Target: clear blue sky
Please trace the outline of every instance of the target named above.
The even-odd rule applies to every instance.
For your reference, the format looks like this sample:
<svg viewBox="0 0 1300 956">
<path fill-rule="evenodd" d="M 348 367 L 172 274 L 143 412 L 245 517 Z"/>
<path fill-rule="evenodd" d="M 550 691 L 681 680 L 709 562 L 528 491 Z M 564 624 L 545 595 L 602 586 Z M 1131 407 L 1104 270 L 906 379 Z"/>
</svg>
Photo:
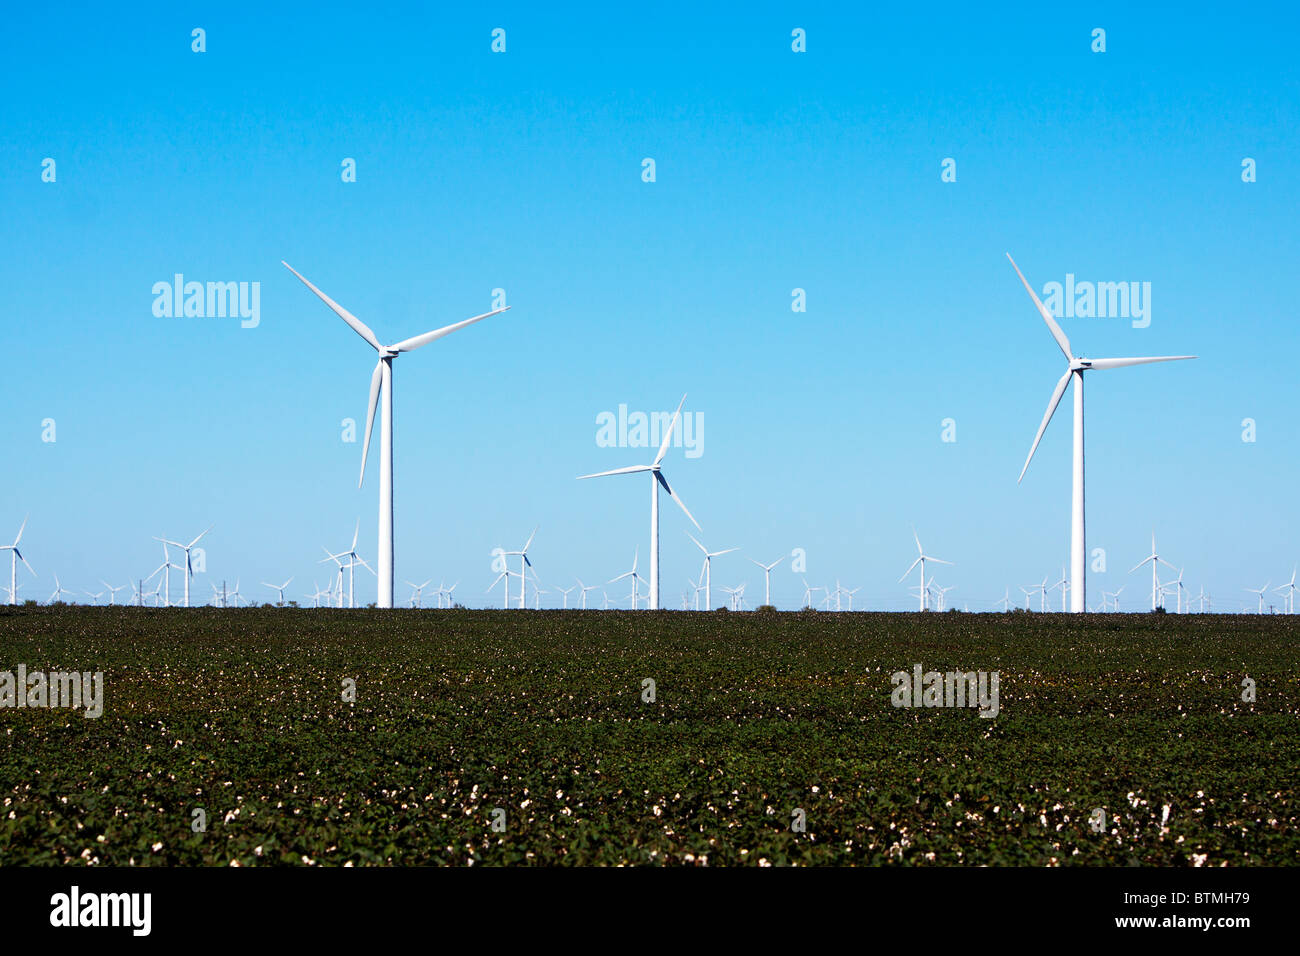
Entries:
<svg viewBox="0 0 1300 956">
<path fill-rule="evenodd" d="M 344 548 L 359 517 L 364 558 L 375 556 L 378 459 L 358 492 L 359 445 L 340 441 L 342 418 L 363 420 L 373 353 L 278 263 L 285 259 L 391 342 L 486 310 L 501 286 L 512 310 L 396 361 L 397 580 L 459 579 L 464 602 L 489 605 L 490 549 L 519 547 L 535 524 L 534 562 L 545 586 L 611 579 L 649 546 L 645 476 L 577 483 L 576 475 L 645 461 L 653 452 L 596 446 L 596 415 L 619 408 L 671 411 L 683 393 L 705 424 L 702 456 L 671 451 L 664 468 L 716 548 L 736 546 L 765 562 L 804 547 L 812 583 L 860 587 L 858 606 L 912 607 L 901 573 L 913 559 L 912 525 L 932 552 L 957 563 L 938 574 L 953 604 L 977 608 L 1061 568 L 1069 548 L 1069 396 L 1020 487 L 1015 481 L 1063 361 L 1003 255 L 1010 250 L 1036 288 L 1065 278 L 1152 283 L 1152 324 L 1142 330 L 1119 318 L 1063 319 L 1076 350 L 1090 355 L 1199 354 L 1197 362 L 1092 373 L 1088 388 L 1089 546 L 1107 549 L 1109 571 L 1090 576 L 1091 600 L 1125 582 L 1125 609 L 1143 604 L 1150 578 L 1126 571 L 1146 554 L 1153 526 L 1163 552 L 1226 610 L 1253 600 L 1242 588 L 1284 581 L 1299 558 L 1294 441 L 1300 131 L 1295 11 L 1025 5 L 975 13 L 930 6 L 749 5 L 724 14 L 696 4 L 559 10 L 520 6 L 389 9 L 313 2 L 278 11 L 262 5 L 14 6 L 0 37 L 0 382 L 0 535 L 7 543 L 28 511 L 25 553 L 40 574 L 19 595 L 46 599 L 54 576 L 79 591 L 148 574 L 162 559 L 153 534 L 188 539 L 215 521 L 198 587 L 241 577 L 245 595 L 272 599 L 256 582 L 295 576 L 291 596 L 327 578 L 320 547 Z M 261 325 L 216 318 L 155 318 L 151 286 L 181 271 L 188 279 L 261 282 Z M 699 562 L 682 514 L 663 502 L 664 604 L 674 607 Z M 762 572 L 732 554 L 716 562 L 714 586 L 749 581 L 747 598 L 761 597 Z M 778 604 L 796 604 L 804 587 L 786 566 L 772 577 Z M 790 51 L 792 28 L 807 30 L 807 53 Z M 357 183 L 340 182 L 343 158 L 356 158 Z M 490 52 L 494 27 L 507 30 L 507 53 Z M 807 289 L 807 313 L 791 312 L 793 288 Z M 207 53 L 191 52 L 192 28 L 206 29 Z M 1242 158 L 1256 159 L 1258 182 L 1242 183 Z M 957 160 L 957 182 L 940 182 L 943 158 Z M 1107 30 L 1105 54 L 1090 51 L 1092 28 Z M 56 159 L 57 182 L 41 182 L 43 158 Z M 655 158 L 657 182 L 641 181 L 642 158 Z M 956 420 L 957 442 L 941 442 L 942 419 Z M 1258 441 L 1240 440 L 1245 417 L 1257 420 Z M 57 441 L 41 441 L 45 418 L 56 420 Z"/>
</svg>

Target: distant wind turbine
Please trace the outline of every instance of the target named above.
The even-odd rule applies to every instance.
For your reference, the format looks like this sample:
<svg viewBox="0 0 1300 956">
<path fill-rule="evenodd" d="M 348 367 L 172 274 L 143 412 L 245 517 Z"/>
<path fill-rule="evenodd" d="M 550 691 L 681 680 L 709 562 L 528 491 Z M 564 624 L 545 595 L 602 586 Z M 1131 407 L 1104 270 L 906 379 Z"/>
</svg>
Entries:
<svg viewBox="0 0 1300 956">
<path fill-rule="evenodd" d="M 1157 554 L 1155 535 L 1153 530 L 1152 537 L 1151 553 L 1131 569 L 1130 574 L 1135 572 L 1148 562 L 1151 562 L 1152 570 L 1152 612 L 1157 609 L 1160 588 L 1157 565 L 1162 564 L 1172 570 L 1177 570 L 1173 565 Z"/>
<path fill-rule="evenodd" d="M 284 606 L 284 592 L 293 579 L 293 576 L 281 585 L 276 585 L 265 582 L 262 582 L 263 586 L 279 592 L 279 606 Z"/>
<path fill-rule="evenodd" d="M 1297 588 L 1296 582 L 1297 568 L 1293 565 L 1293 573 L 1290 580 L 1280 587 L 1275 589 L 1275 592 L 1284 593 L 1287 603 L 1287 614 L 1294 613 L 1293 607 L 1294 603 L 1294 595 Z"/>
<path fill-rule="evenodd" d="M 703 553 L 704 557 L 703 569 L 704 573 L 705 600 L 706 610 L 712 610 L 711 597 L 711 560 L 716 557 L 739 550 L 736 548 L 731 548 L 716 552 L 709 552 L 701 542 L 696 539 L 687 532 L 688 536 Z"/>
<path fill-rule="evenodd" d="M 176 546 L 185 552 L 184 578 L 184 606 L 189 607 L 190 582 L 193 575 L 193 569 L 191 559 L 191 551 L 200 539 L 212 530 L 213 524 L 187 545 L 160 537 L 154 539 L 164 542 L 164 546 L 169 545 Z"/>
<path fill-rule="evenodd" d="M 952 562 L 930 556 L 925 554 L 914 528 L 914 538 L 918 552 L 918 556 L 900 578 L 899 583 L 903 581 L 911 571 L 919 565 L 921 570 L 920 593 L 920 611 L 927 610 L 928 587 L 925 568 L 927 561 L 951 566 Z"/>
<path fill-rule="evenodd" d="M 666 454 L 686 396 L 684 395 L 666 430 L 655 458 L 650 465 L 630 466 L 603 472 L 580 476 L 578 480 L 623 474 L 649 472 L 652 476 L 651 495 L 650 591 L 650 609 L 654 610 L 660 607 L 659 582 L 659 492 L 660 485 L 678 505 L 692 523 L 699 529 L 699 525 L 680 498 L 673 490 L 662 473 L 661 464 Z"/>
<path fill-rule="evenodd" d="M 770 594 L 770 573 L 776 566 L 780 564 L 784 557 L 784 555 L 769 565 L 764 565 L 757 561 L 751 558 L 749 560 L 764 571 L 765 577 L 765 593 L 764 604 L 769 606 L 771 605 Z"/>
<path fill-rule="evenodd" d="M 16 572 L 17 564 L 20 560 L 35 578 L 36 573 L 19 550 L 19 545 L 29 517 L 25 516 L 13 544 L 0 547 L 0 551 L 11 551 L 11 560 L 10 605 L 17 605 L 17 579 Z"/>
</svg>

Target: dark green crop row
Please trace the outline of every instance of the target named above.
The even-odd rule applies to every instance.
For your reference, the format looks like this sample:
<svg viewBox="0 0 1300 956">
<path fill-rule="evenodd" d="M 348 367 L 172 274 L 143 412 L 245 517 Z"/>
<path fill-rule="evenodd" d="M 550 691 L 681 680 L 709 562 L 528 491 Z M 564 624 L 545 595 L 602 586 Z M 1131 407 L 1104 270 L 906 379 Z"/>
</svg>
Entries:
<svg viewBox="0 0 1300 956">
<path fill-rule="evenodd" d="M 1296 651 L 1300 630 L 1282 616 L 955 614 L 777 614 L 519 611 L 164 610 L 102 607 L 0 610 L 0 669 L 103 671 L 103 715 L 96 720 L 66 709 L 0 709 L 0 864 L 200 865 L 311 864 L 1139 864 L 1204 866 L 1300 863 L 1300 671 Z M 890 674 L 926 669 L 998 671 L 1000 712 L 991 720 L 973 710 L 892 707 Z M 1253 680 L 1256 700 L 1243 701 L 1243 678 Z M 355 680 L 355 702 L 345 701 L 346 679 Z"/>
</svg>

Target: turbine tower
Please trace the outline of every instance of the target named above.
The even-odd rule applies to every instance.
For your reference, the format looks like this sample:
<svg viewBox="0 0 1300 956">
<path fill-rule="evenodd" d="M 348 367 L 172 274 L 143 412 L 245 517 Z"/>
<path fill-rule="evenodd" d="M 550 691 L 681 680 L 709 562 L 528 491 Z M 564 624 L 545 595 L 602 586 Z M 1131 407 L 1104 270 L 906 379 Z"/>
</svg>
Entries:
<svg viewBox="0 0 1300 956">
<path fill-rule="evenodd" d="M 392 403 L 393 391 L 392 362 L 397 355 L 414 350 L 474 323 L 507 310 L 507 306 L 387 346 L 382 345 L 370 328 L 329 297 L 282 260 L 282 264 L 299 279 L 378 353 L 378 361 L 372 376 L 359 482 L 358 487 L 363 483 L 375 412 L 381 390 L 384 398 L 381 419 L 378 557 L 378 608 L 392 608 L 394 595 L 393 496 L 393 421 Z"/>
<path fill-rule="evenodd" d="M 1049 329 L 1051 334 L 1067 360 L 1067 369 L 1055 387 L 1018 481 L 1022 479 L 1046 428 L 1062 398 L 1067 385 L 1073 380 L 1074 420 L 1071 525 L 1071 571 L 1070 610 L 1076 614 L 1085 611 L 1086 585 L 1085 498 L 1084 487 L 1084 406 L 1083 372 L 1094 369 L 1109 369 L 1149 363 L 1191 359 L 1197 356 L 1132 357 L 1091 359 L 1073 356 L 1068 339 L 1049 311 L 1040 300 L 1008 252 L 1008 258 Z"/>
<path fill-rule="evenodd" d="M 651 496 L 650 595 L 650 610 L 659 609 L 659 489 L 660 485 L 679 506 L 694 525 L 702 531 L 696 520 L 663 476 L 660 465 L 666 454 L 686 396 L 684 395 L 666 431 L 655 459 L 650 465 L 632 466 L 581 476 L 578 480 L 623 474 L 648 472 L 652 475 Z"/>
<path fill-rule="evenodd" d="M 521 580 L 520 592 L 518 605 L 519 609 L 526 609 L 526 570 L 532 567 L 532 563 L 528 556 L 528 550 L 539 528 L 535 527 L 523 548 L 516 551 L 502 551 L 503 560 L 509 556 L 519 556 L 521 560 L 519 576 Z M 508 589 L 509 581 L 507 577 L 506 584 L 506 600 L 508 606 Z"/>
</svg>

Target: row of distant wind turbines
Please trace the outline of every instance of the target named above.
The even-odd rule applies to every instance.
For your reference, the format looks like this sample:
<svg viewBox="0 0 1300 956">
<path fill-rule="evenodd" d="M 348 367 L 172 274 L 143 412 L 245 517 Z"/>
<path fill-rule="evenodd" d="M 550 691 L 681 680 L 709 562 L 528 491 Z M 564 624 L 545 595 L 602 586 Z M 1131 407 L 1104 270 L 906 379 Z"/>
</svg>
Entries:
<svg viewBox="0 0 1300 956">
<path fill-rule="evenodd" d="M 376 351 L 378 359 L 372 374 L 358 488 L 363 485 L 376 409 L 381 411 L 378 543 L 377 572 L 357 559 L 355 544 L 348 554 L 349 577 L 358 562 L 378 576 L 378 607 L 394 606 L 393 492 L 393 360 L 402 353 L 412 351 L 509 308 L 505 307 L 384 346 L 370 328 L 286 263 L 281 263 Z M 1063 601 L 1068 593 L 1070 612 L 1078 613 L 1086 610 L 1086 564 L 1084 469 L 1084 371 L 1188 359 L 1196 356 L 1171 356 L 1091 359 L 1075 356 L 1068 339 L 1009 254 L 1008 258 L 1068 364 L 1054 389 L 1018 480 L 1022 479 L 1068 385 L 1074 384 L 1074 419 L 1069 580 L 1061 582 Z M 584 479 L 634 473 L 648 473 L 651 477 L 651 502 L 649 608 L 660 607 L 659 539 L 659 495 L 660 487 L 674 500 L 696 528 L 701 527 L 662 474 L 662 464 L 682 407 L 680 403 L 654 460 L 649 465 L 634 465 L 580 477 Z M 920 603 L 924 611 L 931 588 L 925 576 L 926 561 L 941 562 L 921 552 L 912 567 L 921 566 Z M 710 603 L 710 559 L 720 554 L 705 551 L 704 580 L 707 607 Z M 188 546 L 166 542 L 186 550 L 185 603 L 189 603 L 189 549 L 198 539 Z M 525 596 L 523 575 L 529 563 L 524 550 L 507 554 L 521 557 L 521 604 Z M 16 560 L 19 555 L 14 544 L 15 565 L 11 580 L 11 602 L 16 594 Z M 505 584 L 505 602 L 508 606 L 510 570 L 497 578 Z M 173 566 L 166 560 L 160 570 L 168 581 Z M 285 585 L 264 585 L 278 591 L 282 602 Z M 636 567 L 628 574 L 636 586 Z M 1158 560 L 1153 551 L 1153 581 Z M 415 587 L 417 595 L 427 585 Z"/>
<path fill-rule="evenodd" d="M 378 353 L 378 360 L 372 375 L 359 485 L 363 482 L 375 411 L 382 394 L 379 506 L 378 575 L 378 606 L 393 607 L 393 458 L 392 433 L 393 359 L 399 354 L 413 350 L 506 309 L 498 309 L 385 347 L 370 328 L 284 262 L 285 266 Z M 1069 595 L 1070 611 L 1078 613 L 1086 609 L 1086 572 L 1084 462 L 1084 371 L 1195 358 L 1191 356 L 1089 359 L 1075 356 L 1068 339 L 1009 254 L 1008 258 L 1067 362 L 1067 368 L 1055 387 L 1020 476 L 1021 480 L 1069 384 L 1074 385 L 1074 418 Z M 651 610 L 660 607 L 659 540 L 659 492 L 662 487 L 698 529 L 699 525 L 662 474 L 662 463 L 681 409 L 680 403 L 656 456 L 649 465 L 637 465 L 581 476 L 587 478 L 646 472 L 651 476 L 649 599 Z M 923 554 L 918 561 L 922 567 L 921 602 L 924 607 L 927 591 Z M 709 561 L 706 551 L 705 574 L 708 591 Z M 521 566 L 527 568 L 527 555 L 521 555 Z M 502 579 L 508 589 L 509 573 L 503 573 Z"/>
</svg>

